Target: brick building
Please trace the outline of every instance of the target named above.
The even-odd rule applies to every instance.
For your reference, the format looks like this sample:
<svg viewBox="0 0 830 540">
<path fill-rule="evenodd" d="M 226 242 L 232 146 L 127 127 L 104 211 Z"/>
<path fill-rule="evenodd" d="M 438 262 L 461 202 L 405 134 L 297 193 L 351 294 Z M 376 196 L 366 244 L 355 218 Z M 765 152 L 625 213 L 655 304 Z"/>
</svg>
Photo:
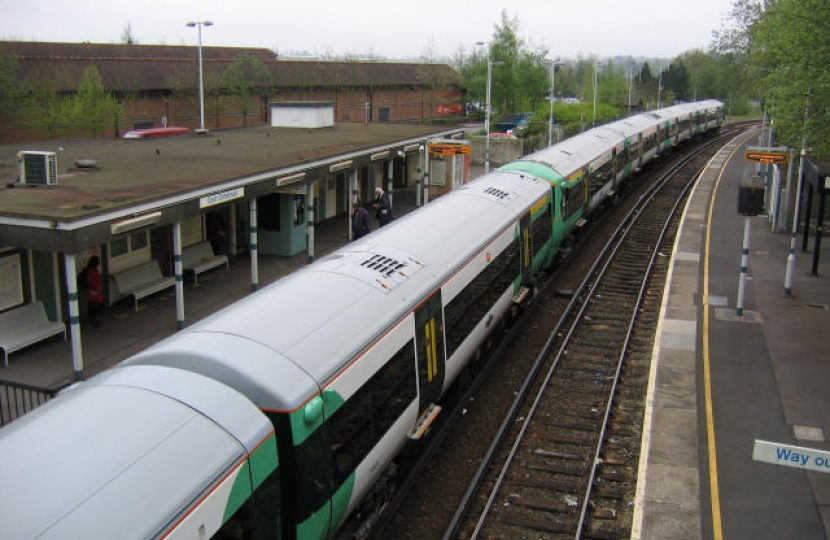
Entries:
<svg viewBox="0 0 830 540">
<path fill-rule="evenodd" d="M 280 59 L 269 49 L 222 47 L 202 47 L 205 97 L 205 128 L 216 129 L 269 123 L 269 103 L 275 101 L 325 101 L 335 103 L 335 122 L 449 122 L 462 114 L 464 95 L 461 76 L 449 66 L 440 64 L 360 62 L 336 62 Z M 93 64 L 100 74 L 102 83 L 121 104 L 120 114 L 105 131 L 105 136 L 119 136 L 132 128 L 168 125 L 199 127 L 198 66 L 198 47 L 190 46 L 26 42 L 0 41 L 0 56 L 5 56 L 23 93 L 31 94 L 45 90 L 59 96 L 71 95 L 76 92 L 87 68 Z M 0 118 L 0 143 L 44 139 L 44 134 L 28 112 L 19 111 Z M 225 74 L 229 67 L 244 60 L 266 71 L 248 74 L 242 84 L 230 84 Z M 78 134 L 84 130 L 79 124 L 73 128 Z M 60 135 L 73 134 L 71 127 Z"/>
</svg>

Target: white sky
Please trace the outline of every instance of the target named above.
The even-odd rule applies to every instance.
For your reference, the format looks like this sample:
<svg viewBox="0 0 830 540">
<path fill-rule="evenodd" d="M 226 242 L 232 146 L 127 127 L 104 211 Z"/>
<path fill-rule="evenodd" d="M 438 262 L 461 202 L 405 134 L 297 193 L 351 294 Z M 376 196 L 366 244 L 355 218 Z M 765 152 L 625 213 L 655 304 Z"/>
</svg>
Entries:
<svg viewBox="0 0 830 540">
<path fill-rule="evenodd" d="M 202 30 L 202 43 L 206 46 L 263 47 L 285 54 L 302 51 L 315 55 L 372 55 L 418 60 L 432 43 L 436 57 L 453 57 L 462 45 L 467 54 L 477 41 L 489 41 L 504 9 L 519 21 L 518 35 L 529 45 L 547 48 L 553 57 L 574 58 L 579 55 L 603 57 L 623 55 L 671 58 L 693 48 L 709 49 L 713 31 L 719 30 L 734 0 L 467 0 L 385 0 L 164 0 L 0 0 L 0 40 L 119 43 L 128 22 L 139 44 L 195 45 L 198 41 L 197 29 L 185 27 L 185 22 L 211 20 L 215 25 Z"/>
</svg>

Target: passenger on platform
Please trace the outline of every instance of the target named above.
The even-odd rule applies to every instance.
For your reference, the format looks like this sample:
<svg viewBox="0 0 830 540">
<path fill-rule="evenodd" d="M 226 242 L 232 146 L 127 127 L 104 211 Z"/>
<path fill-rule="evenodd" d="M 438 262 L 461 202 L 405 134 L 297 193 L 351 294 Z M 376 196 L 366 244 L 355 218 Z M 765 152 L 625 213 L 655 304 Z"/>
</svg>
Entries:
<svg viewBox="0 0 830 540">
<path fill-rule="evenodd" d="M 371 232 L 370 219 L 368 211 L 359 203 L 354 203 L 352 221 L 354 239 L 358 239 L 365 236 Z"/>
<path fill-rule="evenodd" d="M 85 279 L 87 292 L 88 312 L 88 316 L 90 325 L 95 328 L 100 327 L 100 316 L 103 311 L 103 304 L 104 300 L 101 273 L 99 269 L 100 265 L 100 258 L 97 256 L 92 256 L 88 262 L 85 271 Z"/>
<path fill-rule="evenodd" d="M 381 187 L 377 187 L 375 191 L 377 198 L 374 204 L 376 211 L 376 216 L 375 216 L 381 227 L 391 222 L 394 218 L 392 210 L 391 202 L 388 196 Z"/>
</svg>

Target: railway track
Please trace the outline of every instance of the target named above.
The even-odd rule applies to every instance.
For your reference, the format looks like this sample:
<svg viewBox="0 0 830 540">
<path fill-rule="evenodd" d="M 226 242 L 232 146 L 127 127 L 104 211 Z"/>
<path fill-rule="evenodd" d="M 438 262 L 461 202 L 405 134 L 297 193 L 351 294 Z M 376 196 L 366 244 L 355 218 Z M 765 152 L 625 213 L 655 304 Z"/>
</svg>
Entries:
<svg viewBox="0 0 830 540">
<path fill-rule="evenodd" d="M 665 274 L 680 208 L 697 175 L 719 145 L 719 139 L 693 153 L 662 178 L 634 208 L 592 268 L 544 348 L 464 498 L 443 538 L 497 539 L 584 538 L 613 539 L 629 537 L 641 436 L 640 428 L 652 346 Z"/>
<path fill-rule="evenodd" d="M 483 358 L 475 363 L 486 365 L 472 381 L 468 380 L 445 397 L 444 410 L 427 441 L 410 448 L 406 466 L 397 469 L 393 499 L 382 502 L 382 508 L 357 512 L 364 521 L 362 525 L 343 528 L 337 538 L 418 538 L 470 538 L 488 495 L 479 488 L 494 485 L 494 480 L 485 474 L 504 461 L 503 441 L 517 433 L 517 418 L 527 418 L 527 406 L 520 397 L 539 388 L 538 373 L 550 366 L 552 354 L 538 354 L 539 349 L 549 350 L 563 334 L 566 316 L 561 318 L 550 339 L 528 338 L 529 328 L 552 327 L 523 315 L 493 352 L 495 357 L 510 357 L 501 362 L 486 362 Z M 642 300 L 640 317 L 627 343 L 628 357 L 614 377 L 621 375 L 620 395 L 630 397 L 613 401 L 605 431 L 607 443 L 592 475 L 602 487 L 597 493 L 614 495 L 609 500 L 618 502 L 588 515 L 602 520 L 602 526 L 621 533 L 597 537 L 622 538 L 630 523 L 631 506 L 625 501 L 633 500 L 640 440 L 640 425 L 654 330 L 662 293 L 662 278 L 668 263 L 669 246 L 658 253 L 651 271 L 656 292 L 647 290 Z M 574 436 L 584 437 L 588 432 L 586 426 L 596 422 L 597 412 L 592 410 L 584 417 L 577 415 L 565 401 L 569 386 L 591 389 L 587 396 L 592 398 L 596 387 L 608 385 L 607 366 L 600 371 L 592 363 L 584 363 L 576 371 L 571 384 L 566 384 L 559 407 L 548 412 L 548 422 L 556 430 L 570 429 Z M 513 509 L 521 506 L 511 502 L 504 513 L 505 520 L 527 521 L 503 532 L 489 533 L 483 528 L 478 537 L 505 538 L 513 534 L 517 538 L 568 538 L 573 534 L 543 533 L 544 524 L 550 517 L 547 507 L 552 506 L 563 516 L 574 513 L 574 496 L 568 492 L 561 505 L 551 505 L 540 497 L 526 509 L 537 514 L 523 517 Z M 529 465 L 524 474 L 531 479 L 545 475 L 573 484 L 581 482 L 587 468 L 577 465 L 578 460 L 545 456 L 545 448 L 540 446 L 523 455 Z M 536 312 L 556 313 L 569 312 L 572 318 L 581 304 L 589 305 L 582 292 L 594 279 L 586 277 L 570 304 L 553 293 L 541 294 L 526 315 Z M 674 182 L 685 186 L 723 142 L 746 127 L 741 125 L 734 130 L 724 129 L 724 135 L 708 143 L 709 153 L 698 151 L 685 165 L 687 180 Z M 594 315 L 583 321 L 585 329 L 608 334 L 619 310 L 612 316 Z M 608 345 L 604 337 L 581 350 L 605 358 Z M 623 280 L 601 293 L 607 300 L 622 293 L 613 287 L 626 289 L 631 278 L 623 275 Z M 534 348 L 527 361 L 513 357 L 515 349 Z M 675 187 L 675 193 L 663 192 L 663 199 L 677 203 L 680 196 Z M 612 219 L 625 223 L 619 229 L 630 229 L 633 217 L 622 219 L 618 216 Z M 506 414 L 501 429 L 496 433 L 499 422 L 497 403 Z M 520 381 L 530 372 L 523 385 L 505 380 L 505 370 L 514 372 L 507 378 Z M 572 284 L 564 287 L 576 289 L 580 278 L 566 277 Z M 489 418 L 483 422 L 469 418 L 483 412 Z M 576 358 L 580 349 L 573 348 L 563 356 Z M 510 396 L 518 394 L 519 398 L 508 408 Z M 626 272 L 630 263 L 617 261 L 616 266 L 623 265 Z M 560 286 L 558 272 L 550 280 Z M 590 455 L 579 445 L 580 457 Z M 585 254 L 576 245 L 573 253 Z M 543 522 L 535 529 L 533 519 Z M 453 516 L 453 510 L 460 499 L 459 508 Z M 551 460 L 556 461 L 555 467 L 547 466 Z M 493 428 L 483 427 L 484 423 L 494 424 Z M 491 438 L 495 441 L 487 450 Z M 506 397 L 498 399 L 497 392 Z M 630 494 L 619 498 L 621 492 Z M 642 257 L 634 257 L 635 264 Z M 501 512 L 496 523 L 501 523 Z"/>
</svg>

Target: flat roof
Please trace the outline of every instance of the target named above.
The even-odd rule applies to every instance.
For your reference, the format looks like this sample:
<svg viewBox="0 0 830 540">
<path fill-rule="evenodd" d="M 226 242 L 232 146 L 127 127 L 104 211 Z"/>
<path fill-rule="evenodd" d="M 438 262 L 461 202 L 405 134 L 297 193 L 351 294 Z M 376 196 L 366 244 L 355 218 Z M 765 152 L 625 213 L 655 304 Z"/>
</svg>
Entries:
<svg viewBox="0 0 830 540">
<path fill-rule="evenodd" d="M 275 178 L 306 171 L 304 182 L 321 180 L 329 175 L 329 165 L 351 158 L 355 167 L 370 162 L 370 155 L 386 150 L 397 150 L 414 143 L 461 132 L 463 127 L 381 123 L 339 123 L 334 126 L 316 129 L 275 127 L 264 125 L 195 134 L 145 139 L 67 139 L 0 146 L 0 226 L 0 245 L 49 249 L 55 245 L 54 233 L 50 242 L 37 241 L 27 236 L 23 245 L 22 229 L 48 230 L 52 233 L 98 225 L 152 209 L 167 208 L 190 203 L 186 208 L 165 215 L 162 224 L 199 212 L 192 203 L 201 197 L 227 189 L 246 186 L 245 199 L 278 191 Z M 57 154 L 58 186 L 28 186 L 17 184 L 18 174 L 18 151 L 53 151 Z M 100 234 L 83 239 L 90 246 L 102 239 Z M 81 249 L 80 243 L 72 241 L 70 248 Z M 94 165 L 90 167 L 77 167 L 76 162 Z"/>
</svg>

